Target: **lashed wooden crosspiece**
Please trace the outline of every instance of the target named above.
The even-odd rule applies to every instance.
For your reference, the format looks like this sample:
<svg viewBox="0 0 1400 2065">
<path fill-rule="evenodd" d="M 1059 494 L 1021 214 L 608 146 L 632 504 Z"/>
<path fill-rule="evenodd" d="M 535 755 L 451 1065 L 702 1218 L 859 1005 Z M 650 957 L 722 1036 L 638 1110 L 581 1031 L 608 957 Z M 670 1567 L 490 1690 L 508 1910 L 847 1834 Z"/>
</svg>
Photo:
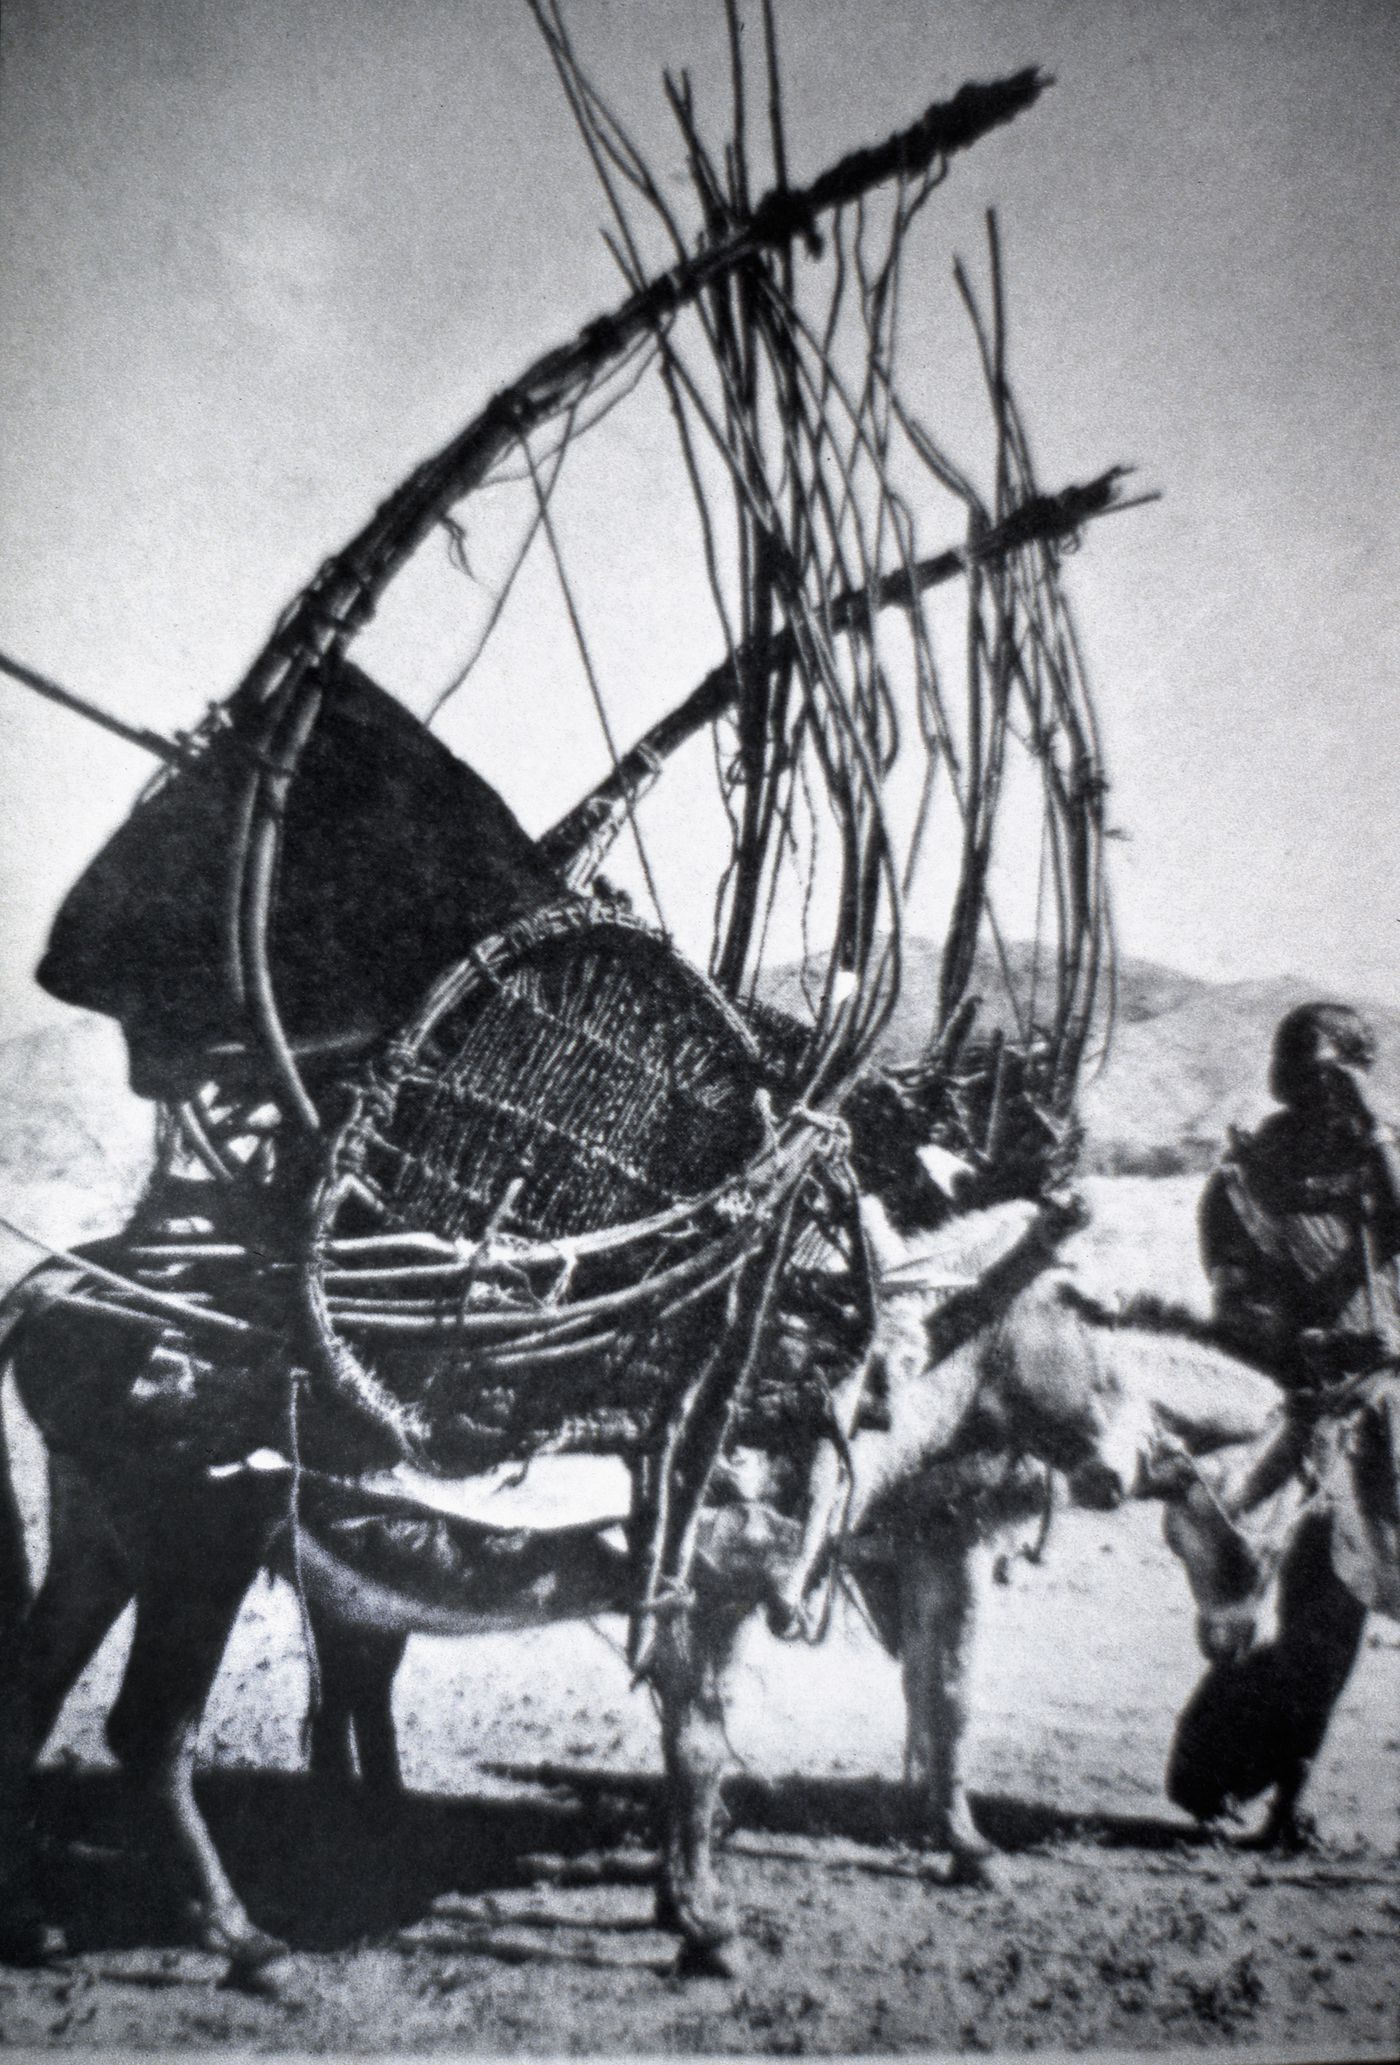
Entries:
<svg viewBox="0 0 1400 2065">
<path fill-rule="evenodd" d="M 1119 489 L 1128 469 L 1115 466 L 1091 481 L 1030 498 L 1003 523 L 966 545 L 951 547 L 916 564 L 912 571 L 893 569 L 872 590 L 850 591 L 832 603 L 832 629 L 845 632 L 865 629 L 874 610 L 911 606 L 917 596 L 1032 543 L 1052 544 L 1073 538 L 1094 518 L 1136 507 L 1155 495 L 1123 499 Z M 552 865 L 573 882 L 586 883 L 622 822 L 624 793 L 634 802 L 644 795 L 666 760 L 686 742 L 732 707 L 743 666 L 742 652 L 719 663 L 679 704 L 649 729 L 621 757 L 617 767 L 541 836 L 539 844 Z M 173 767 L 198 760 L 198 746 L 129 722 L 46 675 L 0 652 L 0 670 L 37 694 Z M 607 841 L 590 866 L 587 858 L 600 836 Z"/>
<path fill-rule="evenodd" d="M 74 714 L 80 715 L 124 742 L 138 748 L 171 765 L 181 764 L 196 757 L 196 751 L 147 727 L 134 725 L 103 709 L 44 674 L 0 652 L 0 671 L 41 697 Z"/>
<path fill-rule="evenodd" d="M 640 737 L 605 779 L 540 837 L 541 852 L 574 886 L 584 887 L 596 872 L 633 806 L 650 790 L 666 760 L 692 738 L 731 710 L 740 692 L 747 654 L 742 648 L 712 669 L 688 696 Z M 851 633 L 867 629 L 876 610 L 913 606 L 920 595 L 1032 543 L 1053 544 L 1074 537 L 1089 520 L 1130 505 L 1119 498 L 1125 469 L 1114 467 L 1087 484 L 1071 484 L 1057 494 L 1031 497 L 1002 523 L 966 546 L 951 548 L 918 562 L 911 570 L 894 569 L 872 588 L 849 591 L 833 600 L 830 613 L 832 630 Z M 776 670 L 795 641 L 790 629 L 767 640 L 764 657 Z"/>
</svg>

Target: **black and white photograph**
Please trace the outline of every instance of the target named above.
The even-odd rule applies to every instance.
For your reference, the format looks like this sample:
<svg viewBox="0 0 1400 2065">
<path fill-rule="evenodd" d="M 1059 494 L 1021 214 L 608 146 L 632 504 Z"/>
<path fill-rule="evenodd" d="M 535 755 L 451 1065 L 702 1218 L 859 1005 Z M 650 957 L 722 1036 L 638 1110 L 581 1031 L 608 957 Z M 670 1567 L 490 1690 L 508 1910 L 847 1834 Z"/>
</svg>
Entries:
<svg viewBox="0 0 1400 2065">
<path fill-rule="evenodd" d="M 0 2048 L 29 2055 L 980 2056 L 1385 2061 L 1400 2047 L 1400 4 L 1366 0 L 6 0 L 0 15 Z"/>
</svg>

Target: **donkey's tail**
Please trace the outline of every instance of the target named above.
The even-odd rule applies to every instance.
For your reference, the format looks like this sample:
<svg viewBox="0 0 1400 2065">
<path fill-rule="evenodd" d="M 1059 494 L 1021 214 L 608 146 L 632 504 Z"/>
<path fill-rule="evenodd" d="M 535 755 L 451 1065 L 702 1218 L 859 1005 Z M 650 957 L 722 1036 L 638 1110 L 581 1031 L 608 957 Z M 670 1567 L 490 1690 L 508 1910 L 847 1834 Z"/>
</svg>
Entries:
<svg viewBox="0 0 1400 2065">
<path fill-rule="evenodd" d="M 18 1496 L 8 1417 L 10 1402 L 0 1395 L 0 1669 L 6 1668 L 22 1622 L 33 1600 L 33 1587 L 26 1544 L 24 1523 Z M 12 1369 L 20 1331 L 27 1316 L 27 1300 L 21 1295 L 28 1282 L 28 1277 L 0 1300 L 0 1385 Z"/>
</svg>

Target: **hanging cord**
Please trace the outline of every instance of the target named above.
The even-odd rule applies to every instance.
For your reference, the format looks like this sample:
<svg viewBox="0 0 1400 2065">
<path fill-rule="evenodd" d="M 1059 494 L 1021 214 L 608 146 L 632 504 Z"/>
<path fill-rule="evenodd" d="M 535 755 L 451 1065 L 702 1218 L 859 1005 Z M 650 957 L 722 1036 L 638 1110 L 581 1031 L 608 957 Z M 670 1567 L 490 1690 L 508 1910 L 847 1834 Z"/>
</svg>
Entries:
<svg viewBox="0 0 1400 2065">
<path fill-rule="evenodd" d="M 839 1489 L 827 1522 L 828 1565 L 814 1612 L 805 1589 L 799 1600 L 795 1619 L 775 1631 L 779 1640 L 799 1640 L 811 1647 L 823 1642 L 829 1629 L 842 1571 L 842 1555 L 849 1531 L 849 1521 L 855 1486 L 855 1466 L 849 1438 L 828 1393 L 825 1402 L 825 1431 L 836 1452 L 839 1470 Z"/>
<path fill-rule="evenodd" d="M 620 780 L 620 757 L 569 580 L 563 562 L 547 497 L 527 440 L 524 447 L 544 532 L 555 568 L 562 596 L 609 755 L 614 777 Z M 670 935 L 630 794 L 624 786 L 625 808 L 649 895 L 663 936 Z"/>
<path fill-rule="evenodd" d="M 309 1756 L 312 1728 L 323 1704 L 323 1682 L 317 1641 L 307 1599 L 301 1544 L 301 1512 L 300 1499 L 302 1475 L 298 1419 L 300 1392 L 304 1377 L 299 1369 L 293 1368 L 289 1379 L 287 1421 L 290 1473 L 288 1503 L 289 1548 L 292 1584 L 296 1598 L 308 1670 L 309 1689 L 308 1703 L 301 1730 L 301 1750 L 304 1757 Z"/>
<path fill-rule="evenodd" d="M 426 710 L 424 721 L 431 726 L 447 702 L 463 688 L 490 640 L 541 527 L 544 512 L 537 506 L 504 580 L 493 601 L 486 622 L 472 650 Z M 575 428 L 576 409 L 569 412 L 564 433 L 552 451 L 545 456 L 552 466 L 544 493 L 547 499 L 557 481 L 572 438 L 591 430 L 634 392 L 652 364 L 657 344 L 649 337 L 639 343 L 618 370 L 626 373 L 631 357 L 640 361 L 619 388 Z M 462 540 L 462 567 L 465 572 L 465 527 L 446 516 L 442 523 L 449 528 L 450 549 L 455 555 Z M 499 469 L 485 485 L 493 486 L 525 477 Z"/>
<path fill-rule="evenodd" d="M 525 563 L 543 520 L 543 507 L 537 507 L 509 569 L 493 601 L 484 626 L 467 657 L 459 664 L 452 677 L 436 694 L 425 713 L 424 722 L 429 725 L 435 721 L 448 701 L 460 691 L 474 670 L 493 634 L 508 602 L 516 580 Z M 554 469 L 544 491 L 546 498 L 557 480 L 566 447 L 562 442 L 555 457 Z M 455 542 L 458 535 L 465 537 L 465 531 L 459 526 L 450 535 Z"/>
<path fill-rule="evenodd" d="M 1052 1529 L 1055 1503 L 1054 1496 L 1054 1472 L 1047 1465 L 1044 1469 L 1042 1506 L 1036 1536 L 1033 1543 L 1020 1545 L 1017 1553 L 1021 1559 L 1037 1568 L 1042 1562 Z"/>
</svg>

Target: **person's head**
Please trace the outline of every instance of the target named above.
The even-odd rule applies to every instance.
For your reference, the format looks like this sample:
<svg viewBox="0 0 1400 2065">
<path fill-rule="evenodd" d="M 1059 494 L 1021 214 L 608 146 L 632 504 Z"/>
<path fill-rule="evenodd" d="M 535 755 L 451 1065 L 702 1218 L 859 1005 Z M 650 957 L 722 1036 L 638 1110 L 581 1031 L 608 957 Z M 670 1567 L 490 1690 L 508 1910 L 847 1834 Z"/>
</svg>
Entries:
<svg viewBox="0 0 1400 2065">
<path fill-rule="evenodd" d="M 1285 1106 L 1335 1120 L 1362 1117 L 1366 1109 L 1356 1077 L 1370 1070 L 1376 1055 L 1375 1035 L 1366 1020 L 1349 1005 L 1319 1001 L 1294 1008 L 1281 1019 L 1274 1034 L 1269 1084 L 1272 1094 Z"/>
</svg>

